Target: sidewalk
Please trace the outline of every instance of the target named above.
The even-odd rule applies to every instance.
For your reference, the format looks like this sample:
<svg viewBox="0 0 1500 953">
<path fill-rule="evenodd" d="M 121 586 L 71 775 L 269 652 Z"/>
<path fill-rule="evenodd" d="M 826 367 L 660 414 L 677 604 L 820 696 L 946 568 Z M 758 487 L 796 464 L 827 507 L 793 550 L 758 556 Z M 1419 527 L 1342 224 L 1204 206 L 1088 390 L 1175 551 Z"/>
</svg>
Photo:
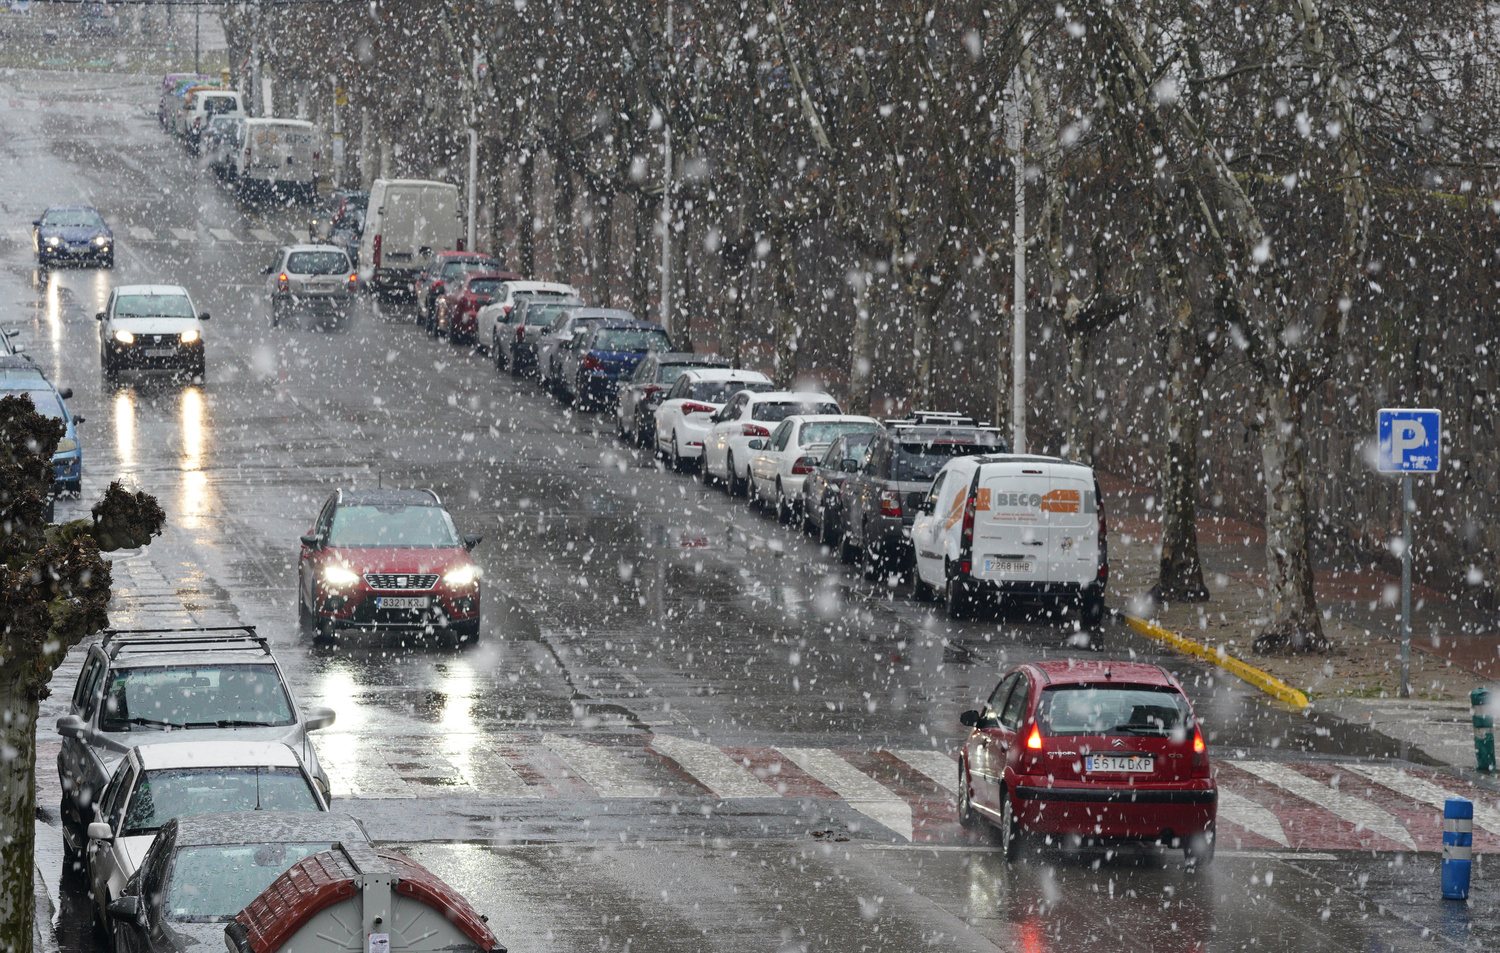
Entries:
<svg viewBox="0 0 1500 953">
<path fill-rule="evenodd" d="M 1199 517 L 1199 544 L 1210 601 L 1157 607 L 1144 598 L 1158 576 L 1160 530 L 1154 511 L 1154 491 L 1101 477 L 1110 518 L 1111 602 L 1129 614 L 1147 618 L 1180 635 L 1223 650 L 1305 692 L 1315 708 L 1350 722 L 1361 723 L 1485 784 L 1493 780 L 1474 771 L 1474 750 L 1468 698 L 1471 689 L 1500 679 L 1500 635 L 1495 622 L 1428 588 L 1414 585 L 1410 699 L 1399 699 L 1400 649 L 1397 633 L 1400 579 L 1371 569 L 1315 572 L 1318 601 L 1325 612 L 1324 632 L 1336 648 L 1328 655 L 1266 656 L 1253 654 L 1250 643 L 1269 616 L 1269 595 L 1264 586 L 1264 532 L 1260 527 L 1217 517 Z"/>
</svg>

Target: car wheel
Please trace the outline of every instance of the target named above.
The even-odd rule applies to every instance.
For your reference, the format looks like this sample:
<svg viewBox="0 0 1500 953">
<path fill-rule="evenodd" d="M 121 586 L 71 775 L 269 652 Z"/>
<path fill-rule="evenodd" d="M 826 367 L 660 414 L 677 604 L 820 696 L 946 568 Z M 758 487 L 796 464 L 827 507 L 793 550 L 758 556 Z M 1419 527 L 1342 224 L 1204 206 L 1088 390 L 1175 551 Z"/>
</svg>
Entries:
<svg viewBox="0 0 1500 953">
<path fill-rule="evenodd" d="M 936 592 L 934 588 L 923 580 L 918 569 L 913 568 L 913 596 L 917 601 L 924 602 L 931 602 L 936 596 Z"/>
<path fill-rule="evenodd" d="M 783 526 L 791 523 L 795 514 L 794 508 L 789 500 L 784 495 L 782 486 L 778 479 L 776 488 L 776 495 L 775 499 L 777 520 Z"/>
<path fill-rule="evenodd" d="M 951 619 L 959 620 L 968 617 L 970 610 L 970 599 L 965 587 L 960 579 L 955 575 L 950 575 L 947 580 L 945 592 L 945 606 L 947 615 Z"/>
<path fill-rule="evenodd" d="M 1184 858 L 1187 865 L 1191 867 L 1204 868 L 1210 865 L 1214 859 L 1216 837 L 1214 829 L 1210 829 L 1190 835 L 1184 842 Z"/>
<path fill-rule="evenodd" d="M 1023 836 L 1018 820 L 1015 816 L 1012 801 L 1008 792 L 1003 787 L 1000 792 L 1001 808 L 1001 819 L 999 827 L 999 836 L 1001 849 L 1006 862 L 1013 862 L 1019 857 Z"/>
<path fill-rule="evenodd" d="M 715 484 L 715 479 L 709 471 L 706 461 L 706 446 L 702 455 L 698 458 L 697 469 L 697 477 L 701 485 L 707 488 L 711 487 Z"/>
<path fill-rule="evenodd" d="M 817 526 L 817 537 L 820 544 L 832 547 L 837 541 L 827 506 L 819 504 L 819 518 Z"/>
<path fill-rule="evenodd" d="M 305 633 L 312 629 L 314 620 L 313 615 L 303 598 L 301 590 L 299 585 L 297 602 L 299 631 Z"/>
<path fill-rule="evenodd" d="M 867 525 L 862 532 L 862 544 L 860 548 L 861 561 L 860 566 L 862 574 L 865 579 L 873 581 L 880 579 L 883 562 L 880 552 L 879 542 L 871 539 L 871 534 Z"/>
<path fill-rule="evenodd" d="M 519 377 L 523 376 L 523 372 L 519 364 L 518 357 L 513 349 L 507 356 L 507 362 L 511 375 L 515 377 Z"/>
<path fill-rule="evenodd" d="M 749 488 L 743 484 L 747 481 L 742 481 L 738 476 L 733 456 L 730 452 L 726 458 L 726 485 L 729 496 L 734 497 L 744 494 L 748 496 Z"/>
<path fill-rule="evenodd" d="M 859 547 L 851 540 L 847 530 L 839 535 L 839 556 L 842 563 L 849 564 L 853 564 L 859 556 Z"/>
<path fill-rule="evenodd" d="M 972 830 L 980 830 L 985 826 L 986 820 L 973 809 L 971 793 L 971 782 L 963 764 L 959 764 L 959 795 L 957 813 L 958 821 L 962 827 Z"/>
<path fill-rule="evenodd" d="M 671 468 L 673 472 L 680 473 L 684 471 L 687 465 L 685 460 L 680 454 L 678 441 L 674 432 L 671 445 L 670 458 Z"/>
</svg>

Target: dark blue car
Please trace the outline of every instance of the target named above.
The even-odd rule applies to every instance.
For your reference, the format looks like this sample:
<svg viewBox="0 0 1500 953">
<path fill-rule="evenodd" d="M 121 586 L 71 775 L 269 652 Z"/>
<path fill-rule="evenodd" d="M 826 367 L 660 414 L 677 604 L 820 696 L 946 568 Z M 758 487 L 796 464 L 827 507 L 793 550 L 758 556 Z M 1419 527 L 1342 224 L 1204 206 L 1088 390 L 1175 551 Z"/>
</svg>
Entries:
<svg viewBox="0 0 1500 953">
<path fill-rule="evenodd" d="M 40 368 L 28 358 L 20 355 L 0 355 L 0 397 L 24 394 L 29 395 L 38 413 L 61 421 L 65 427 L 65 432 L 58 444 L 52 460 L 54 468 L 54 493 L 78 495 L 81 491 L 82 453 L 76 425 L 83 422 L 83 418 L 70 413 L 64 401 L 73 397 L 72 388 L 57 388 L 45 378 Z"/>
<path fill-rule="evenodd" d="M 670 339 L 661 325 L 647 320 L 603 320 L 590 330 L 566 352 L 561 383 L 579 409 L 586 410 L 608 405 L 614 401 L 619 384 L 628 377 L 650 351 L 672 351 Z"/>
<path fill-rule="evenodd" d="M 94 208 L 85 206 L 55 206 L 47 209 L 40 218 L 33 221 L 33 240 L 39 266 L 46 267 L 53 264 L 68 261 L 99 264 L 107 268 L 113 268 L 115 247 L 112 231 Z"/>
</svg>

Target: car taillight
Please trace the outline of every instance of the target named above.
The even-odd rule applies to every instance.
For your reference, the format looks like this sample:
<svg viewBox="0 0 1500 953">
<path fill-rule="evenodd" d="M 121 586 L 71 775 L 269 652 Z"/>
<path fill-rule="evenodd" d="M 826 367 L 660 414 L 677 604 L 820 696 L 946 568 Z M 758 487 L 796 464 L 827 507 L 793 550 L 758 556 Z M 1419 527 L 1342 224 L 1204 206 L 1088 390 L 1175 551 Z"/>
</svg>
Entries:
<svg viewBox="0 0 1500 953">
<path fill-rule="evenodd" d="M 901 499 L 899 491 L 883 490 L 880 494 L 880 515 L 898 517 L 902 515 Z"/>
<path fill-rule="evenodd" d="M 742 435 L 752 437 L 769 437 L 769 431 L 767 428 L 754 424 L 742 424 Z"/>
<path fill-rule="evenodd" d="M 515 330 L 515 338 L 518 343 L 524 341 L 525 330 L 523 326 L 517 326 Z"/>
<path fill-rule="evenodd" d="M 716 407 L 699 403 L 691 402 L 686 402 L 681 405 L 682 414 L 703 413 L 714 413 L 717 409 Z"/>
<path fill-rule="evenodd" d="M 595 354 L 585 354 L 580 361 L 580 367 L 585 370 L 596 371 L 603 370 L 603 363 Z"/>
<path fill-rule="evenodd" d="M 960 540 L 960 551 L 959 572 L 964 575 L 970 574 L 971 570 L 970 560 L 972 553 L 973 542 L 977 505 L 979 473 L 977 471 L 965 500 Z"/>
<path fill-rule="evenodd" d="M 283 272 L 278 277 L 278 285 L 279 289 L 284 291 L 289 289 L 289 278 L 287 274 Z"/>
<path fill-rule="evenodd" d="M 649 397 L 654 395 L 662 389 L 657 385 L 647 385 L 643 390 L 643 396 Z"/>
<path fill-rule="evenodd" d="M 356 283 L 358 279 L 357 273 L 351 273 L 348 277 L 349 282 L 352 284 Z"/>
<path fill-rule="evenodd" d="M 804 475 L 812 472 L 817 464 L 817 459 L 812 456 L 803 456 L 794 463 L 791 472 L 794 475 Z"/>
<path fill-rule="evenodd" d="M 1192 745 L 1193 751 L 1191 763 L 1192 767 L 1191 776 L 1197 778 L 1205 778 L 1210 776 L 1209 765 L 1205 742 L 1199 728 L 1195 726 Z"/>
<path fill-rule="evenodd" d="M 374 267 L 379 267 L 381 263 L 382 240 L 382 236 L 378 234 L 373 238 L 373 246 L 372 259 Z"/>
<path fill-rule="evenodd" d="M 1039 730 L 1039 726 L 1033 725 L 1032 730 L 1026 741 L 1026 747 L 1031 750 L 1041 750 L 1043 746 L 1042 738 Z"/>
</svg>

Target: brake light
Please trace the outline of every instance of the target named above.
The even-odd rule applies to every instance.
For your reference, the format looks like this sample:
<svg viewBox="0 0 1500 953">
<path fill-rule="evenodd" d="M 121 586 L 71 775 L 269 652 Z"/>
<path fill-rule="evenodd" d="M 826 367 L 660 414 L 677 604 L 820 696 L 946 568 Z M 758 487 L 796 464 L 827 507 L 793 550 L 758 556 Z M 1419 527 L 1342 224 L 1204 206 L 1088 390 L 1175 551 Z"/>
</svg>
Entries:
<svg viewBox="0 0 1500 953">
<path fill-rule="evenodd" d="M 791 472 L 794 475 L 804 475 L 812 472 L 817 464 L 816 458 L 811 456 L 803 456 L 794 462 Z"/>
<path fill-rule="evenodd" d="M 880 515 L 898 517 L 902 515 L 901 499 L 899 491 L 883 490 L 880 494 Z"/>
<path fill-rule="evenodd" d="M 517 326 L 515 329 L 515 340 L 518 342 L 523 342 L 525 333 L 524 326 Z"/>
<path fill-rule="evenodd" d="M 456 247 L 457 251 L 465 251 L 465 240 L 461 238 L 457 240 Z"/>
<path fill-rule="evenodd" d="M 1041 750 L 1043 746 L 1042 738 L 1038 726 L 1034 724 L 1032 730 L 1026 741 L 1026 747 L 1031 750 Z"/>
<path fill-rule="evenodd" d="M 284 272 L 278 276 L 278 285 L 279 289 L 284 291 L 289 289 L 289 276 Z"/>
<path fill-rule="evenodd" d="M 1195 778 L 1205 778 L 1210 776 L 1208 757 L 1206 751 L 1206 745 L 1200 729 L 1195 726 L 1192 747 L 1193 751 L 1191 765 L 1191 776 Z"/>
<path fill-rule="evenodd" d="M 767 428 L 754 424 L 742 424 L 742 435 L 752 437 L 769 437 L 769 431 Z"/>
<path fill-rule="evenodd" d="M 643 388 L 643 396 L 652 396 L 659 392 L 661 389 L 658 385 L 649 385 Z"/>
<path fill-rule="evenodd" d="M 580 361 L 581 368 L 585 370 L 595 371 L 599 371 L 603 370 L 603 365 L 601 360 L 594 354 L 585 354 Z"/>
<path fill-rule="evenodd" d="M 356 283 L 358 279 L 357 273 L 351 273 L 348 278 L 349 282 L 352 284 Z"/>
<path fill-rule="evenodd" d="M 372 259 L 374 267 L 379 267 L 381 263 L 382 240 L 382 236 L 378 234 L 373 238 L 372 255 Z"/>
<path fill-rule="evenodd" d="M 713 413 L 718 409 L 713 406 L 689 401 L 682 404 L 681 409 L 684 414 L 701 413 Z"/>
</svg>

